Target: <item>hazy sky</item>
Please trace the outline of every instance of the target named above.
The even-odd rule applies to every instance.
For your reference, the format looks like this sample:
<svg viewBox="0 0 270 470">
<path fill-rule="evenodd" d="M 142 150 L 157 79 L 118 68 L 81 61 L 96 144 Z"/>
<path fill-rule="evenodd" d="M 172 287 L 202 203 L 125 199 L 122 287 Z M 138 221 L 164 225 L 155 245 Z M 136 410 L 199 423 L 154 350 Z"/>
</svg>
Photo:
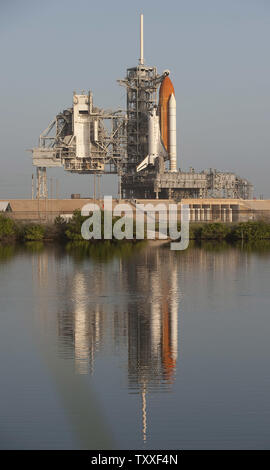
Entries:
<svg viewBox="0 0 270 470">
<path fill-rule="evenodd" d="M 256 194 L 270 198 L 269 178 L 270 170 L 270 95 L 269 91 L 270 77 L 269 45 L 270 33 L 270 0 L 149 0 L 132 2 L 128 1 L 56 0 L 0 0 L 0 96 L 0 198 L 27 197 L 31 196 L 31 154 L 25 151 L 36 145 L 40 134 L 59 111 L 71 105 L 73 90 L 92 90 L 96 105 L 106 108 L 125 107 L 125 91 L 115 81 L 125 76 L 126 68 L 137 64 L 139 55 L 139 13 L 144 12 L 145 38 L 145 60 L 148 65 L 157 65 L 159 72 L 169 68 L 176 93 L 177 104 L 178 164 L 184 170 L 192 166 L 198 171 L 209 167 L 231 171 L 249 179 L 255 186 Z M 73 191 L 88 196 L 93 194 L 93 176 L 71 176 L 62 170 L 48 170 L 48 177 L 58 178 L 61 196 L 69 196 Z M 117 194 L 116 178 L 103 176 L 102 189 L 107 194 Z"/>
</svg>

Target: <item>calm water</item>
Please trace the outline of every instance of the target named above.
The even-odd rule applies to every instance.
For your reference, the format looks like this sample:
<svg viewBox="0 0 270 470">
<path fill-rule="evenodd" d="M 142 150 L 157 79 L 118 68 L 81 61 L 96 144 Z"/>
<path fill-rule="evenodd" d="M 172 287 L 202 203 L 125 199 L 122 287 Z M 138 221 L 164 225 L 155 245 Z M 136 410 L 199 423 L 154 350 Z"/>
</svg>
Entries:
<svg viewBox="0 0 270 470">
<path fill-rule="evenodd" d="M 219 448 L 270 448 L 270 292 L 270 248 L 253 249 L 209 246 L 192 248 L 178 254 L 166 248 L 129 248 L 115 250 L 100 248 L 89 253 L 86 249 L 71 246 L 67 249 L 31 244 L 24 248 L 0 247 L 0 448 L 10 449 L 153 448 L 192 449 Z"/>
</svg>

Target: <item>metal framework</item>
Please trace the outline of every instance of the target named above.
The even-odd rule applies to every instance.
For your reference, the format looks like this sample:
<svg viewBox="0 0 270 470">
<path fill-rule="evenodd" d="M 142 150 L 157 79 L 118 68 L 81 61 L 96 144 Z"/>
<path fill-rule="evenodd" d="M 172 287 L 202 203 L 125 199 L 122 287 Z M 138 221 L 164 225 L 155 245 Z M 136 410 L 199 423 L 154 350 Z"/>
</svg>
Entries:
<svg viewBox="0 0 270 470">
<path fill-rule="evenodd" d="M 138 174 L 125 174 L 122 179 L 122 196 L 129 199 L 139 198 L 154 199 L 152 198 L 171 199 L 178 201 L 184 198 L 233 198 L 252 199 L 253 187 L 249 181 L 240 177 L 233 173 L 221 172 L 212 169 L 199 172 L 192 171 L 186 172 L 181 171 L 173 173 L 166 171 L 162 171 L 162 165 L 149 170 L 149 169 Z"/>
<path fill-rule="evenodd" d="M 158 75 L 156 67 L 150 67 L 140 64 L 136 67 L 127 69 L 127 74 L 126 78 L 122 80 L 118 80 L 118 84 L 125 86 L 127 91 L 127 153 L 128 157 L 124 172 L 130 172 L 132 173 L 136 171 L 136 167 L 148 153 L 148 115 L 157 104 L 157 94 L 158 86 L 169 72 L 165 72 L 161 75 Z"/>
<path fill-rule="evenodd" d="M 121 166 L 126 159 L 126 136 L 127 116 L 120 110 L 115 111 L 109 110 L 105 110 L 93 106 L 92 92 L 87 95 L 78 95 L 74 94 L 74 101 L 77 96 L 82 97 L 89 101 L 89 112 L 85 113 L 89 122 L 89 131 L 90 135 L 89 144 L 89 155 L 79 159 L 76 154 L 76 139 L 79 140 L 74 133 L 74 107 L 66 109 L 57 115 L 45 130 L 41 134 L 39 138 L 39 146 L 32 149 L 33 161 L 33 165 L 37 167 L 37 185 L 36 198 L 46 198 L 48 193 L 46 179 L 46 168 L 61 167 L 70 172 L 82 174 L 119 174 Z"/>
</svg>

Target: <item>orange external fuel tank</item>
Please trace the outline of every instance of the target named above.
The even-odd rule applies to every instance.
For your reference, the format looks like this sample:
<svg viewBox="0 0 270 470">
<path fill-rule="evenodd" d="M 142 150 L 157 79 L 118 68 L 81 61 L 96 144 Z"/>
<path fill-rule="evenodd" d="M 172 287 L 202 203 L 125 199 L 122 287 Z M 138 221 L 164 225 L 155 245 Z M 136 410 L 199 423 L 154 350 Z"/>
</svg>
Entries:
<svg viewBox="0 0 270 470">
<path fill-rule="evenodd" d="M 167 75 L 163 80 L 160 87 L 159 92 L 159 106 L 160 124 L 160 128 L 162 141 L 165 148 L 168 152 L 169 141 L 168 143 L 168 118 L 169 120 L 168 111 L 168 105 L 170 97 L 173 93 L 175 95 L 174 87 L 169 77 Z"/>
</svg>

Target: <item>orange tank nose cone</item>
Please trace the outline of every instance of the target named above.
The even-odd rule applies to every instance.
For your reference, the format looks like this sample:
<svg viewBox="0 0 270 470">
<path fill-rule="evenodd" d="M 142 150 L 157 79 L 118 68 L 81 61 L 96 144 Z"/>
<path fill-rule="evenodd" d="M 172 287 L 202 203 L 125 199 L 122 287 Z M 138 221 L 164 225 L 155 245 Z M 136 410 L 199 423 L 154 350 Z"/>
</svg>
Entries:
<svg viewBox="0 0 270 470">
<path fill-rule="evenodd" d="M 168 104 L 171 94 L 175 94 L 174 88 L 170 79 L 167 75 L 163 80 L 160 87 L 159 94 L 159 107 L 160 123 L 161 137 L 165 148 L 168 152 Z"/>
</svg>

